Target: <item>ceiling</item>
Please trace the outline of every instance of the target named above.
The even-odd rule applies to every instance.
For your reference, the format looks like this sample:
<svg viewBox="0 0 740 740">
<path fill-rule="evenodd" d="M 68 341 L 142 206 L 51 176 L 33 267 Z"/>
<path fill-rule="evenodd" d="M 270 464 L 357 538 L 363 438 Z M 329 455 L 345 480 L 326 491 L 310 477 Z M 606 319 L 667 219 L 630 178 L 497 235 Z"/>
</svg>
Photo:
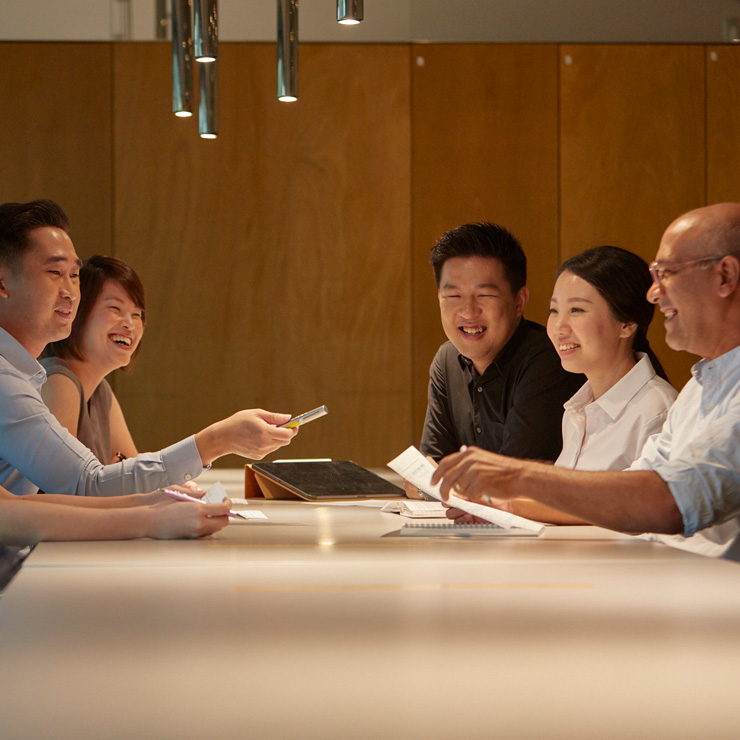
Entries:
<svg viewBox="0 0 740 740">
<path fill-rule="evenodd" d="M 365 21 L 356 27 L 339 26 L 335 21 L 335 0 L 301 0 L 299 29 L 300 41 L 349 42 L 407 42 L 411 41 L 470 42 L 720 43 L 729 40 L 727 28 L 740 26 L 740 0 L 364 0 Z M 158 0 L 0 0 L 0 40 L 83 40 L 96 41 L 116 39 L 155 40 Z M 276 0 L 219 0 L 219 33 L 221 41 L 273 41 L 276 35 Z M 170 0 L 159 0 L 160 5 L 169 8 Z"/>
</svg>

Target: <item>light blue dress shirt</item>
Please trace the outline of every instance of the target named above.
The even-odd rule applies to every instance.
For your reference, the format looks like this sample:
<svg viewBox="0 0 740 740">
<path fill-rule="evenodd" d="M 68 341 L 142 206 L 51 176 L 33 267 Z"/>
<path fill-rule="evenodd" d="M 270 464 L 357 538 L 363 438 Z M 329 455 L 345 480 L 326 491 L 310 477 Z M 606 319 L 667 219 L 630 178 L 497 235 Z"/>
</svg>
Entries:
<svg viewBox="0 0 740 740">
<path fill-rule="evenodd" d="M 692 367 L 692 376 L 671 408 L 662 431 L 647 441 L 640 457 L 630 467 L 634 470 L 654 470 L 666 482 L 683 517 L 684 537 L 657 536 L 660 541 L 705 555 L 722 556 L 738 559 L 740 548 L 740 435 L 740 346 L 713 360 L 702 360 Z"/>
<path fill-rule="evenodd" d="M 46 492 L 77 495 L 109 496 L 151 491 L 164 485 L 182 483 L 198 476 L 204 470 L 193 436 L 156 453 L 146 453 L 114 465 L 103 465 L 92 452 L 61 426 L 42 401 L 39 391 L 46 379 L 46 371 L 17 340 L 0 327 L 0 484 L 16 495 L 33 494 L 40 489 Z"/>
</svg>

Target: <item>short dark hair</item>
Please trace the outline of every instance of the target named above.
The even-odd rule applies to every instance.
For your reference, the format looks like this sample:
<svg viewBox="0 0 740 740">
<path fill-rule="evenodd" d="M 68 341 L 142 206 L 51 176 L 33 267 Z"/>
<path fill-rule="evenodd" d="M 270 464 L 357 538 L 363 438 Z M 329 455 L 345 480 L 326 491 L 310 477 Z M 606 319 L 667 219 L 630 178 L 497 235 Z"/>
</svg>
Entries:
<svg viewBox="0 0 740 740">
<path fill-rule="evenodd" d="M 29 233 L 35 229 L 45 226 L 59 228 L 65 232 L 69 232 L 69 222 L 67 216 L 61 207 L 51 200 L 42 199 L 24 203 L 15 203 L 11 202 L 0 205 L 0 265 L 15 268 L 30 246 Z"/>
<path fill-rule="evenodd" d="M 107 281 L 117 282 L 125 291 L 133 303 L 141 309 L 142 323 L 146 322 L 146 305 L 144 289 L 139 277 L 132 267 L 118 258 L 101 255 L 94 255 L 83 262 L 80 272 L 80 304 L 69 337 L 47 345 L 41 357 L 57 357 L 62 359 L 73 358 L 84 362 L 81 350 L 82 336 L 91 312 Z M 141 343 L 133 352 L 130 364 L 123 371 L 131 370 L 141 347 Z"/>
<path fill-rule="evenodd" d="M 640 256 L 622 248 L 608 245 L 591 248 L 565 261 L 558 270 L 557 277 L 566 271 L 591 284 L 605 300 L 613 317 L 620 322 L 636 324 L 637 328 L 633 336 L 633 350 L 647 353 L 657 373 L 663 378 L 668 379 L 661 364 L 650 347 L 647 337 L 647 332 L 654 315 L 655 306 L 647 300 L 646 295 L 653 282 L 647 263 Z"/>
<path fill-rule="evenodd" d="M 526 285 L 527 271 L 526 257 L 518 239 L 502 226 L 488 222 L 465 224 L 445 233 L 436 243 L 431 252 L 430 262 L 433 266 L 437 288 L 440 286 L 442 267 L 447 260 L 454 257 L 470 257 L 477 256 L 497 259 L 501 262 L 512 292 L 516 293 Z"/>
</svg>

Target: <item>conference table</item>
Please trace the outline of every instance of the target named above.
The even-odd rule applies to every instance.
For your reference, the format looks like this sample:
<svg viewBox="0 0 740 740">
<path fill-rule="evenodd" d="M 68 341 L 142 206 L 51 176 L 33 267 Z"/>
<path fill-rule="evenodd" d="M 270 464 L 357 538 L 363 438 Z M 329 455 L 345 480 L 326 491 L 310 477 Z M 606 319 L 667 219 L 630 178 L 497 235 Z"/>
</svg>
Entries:
<svg viewBox="0 0 740 740">
<path fill-rule="evenodd" d="M 233 523 L 209 539 L 181 541 L 69 542 L 39 544 L 0 598 L 0 738 L 289 738 L 736 738 L 740 732 L 736 703 L 740 660 L 740 566 L 592 527 L 548 527 L 542 537 L 401 537 L 402 518 L 372 505 L 348 505 L 251 499 L 247 508 L 262 511 L 268 519 Z"/>
</svg>

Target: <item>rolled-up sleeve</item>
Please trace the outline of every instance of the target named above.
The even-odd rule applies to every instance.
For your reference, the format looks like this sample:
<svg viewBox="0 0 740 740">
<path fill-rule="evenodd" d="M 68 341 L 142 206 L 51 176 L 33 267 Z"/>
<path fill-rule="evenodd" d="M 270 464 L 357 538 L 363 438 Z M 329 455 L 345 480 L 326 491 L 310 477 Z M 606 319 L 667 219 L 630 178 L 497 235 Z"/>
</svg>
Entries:
<svg viewBox="0 0 740 740">
<path fill-rule="evenodd" d="M 684 522 L 684 536 L 689 537 L 704 528 L 724 522 L 740 513 L 740 417 L 737 413 L 728 413 L 712 421 L 676 454 L 671 453 L 671 428 L 667 424 L 662 433 L 648 440 L 640 458 L 631 466 L 631 470 L 653 470 L 664 480 L 673 496 Z"/>
</svg>

